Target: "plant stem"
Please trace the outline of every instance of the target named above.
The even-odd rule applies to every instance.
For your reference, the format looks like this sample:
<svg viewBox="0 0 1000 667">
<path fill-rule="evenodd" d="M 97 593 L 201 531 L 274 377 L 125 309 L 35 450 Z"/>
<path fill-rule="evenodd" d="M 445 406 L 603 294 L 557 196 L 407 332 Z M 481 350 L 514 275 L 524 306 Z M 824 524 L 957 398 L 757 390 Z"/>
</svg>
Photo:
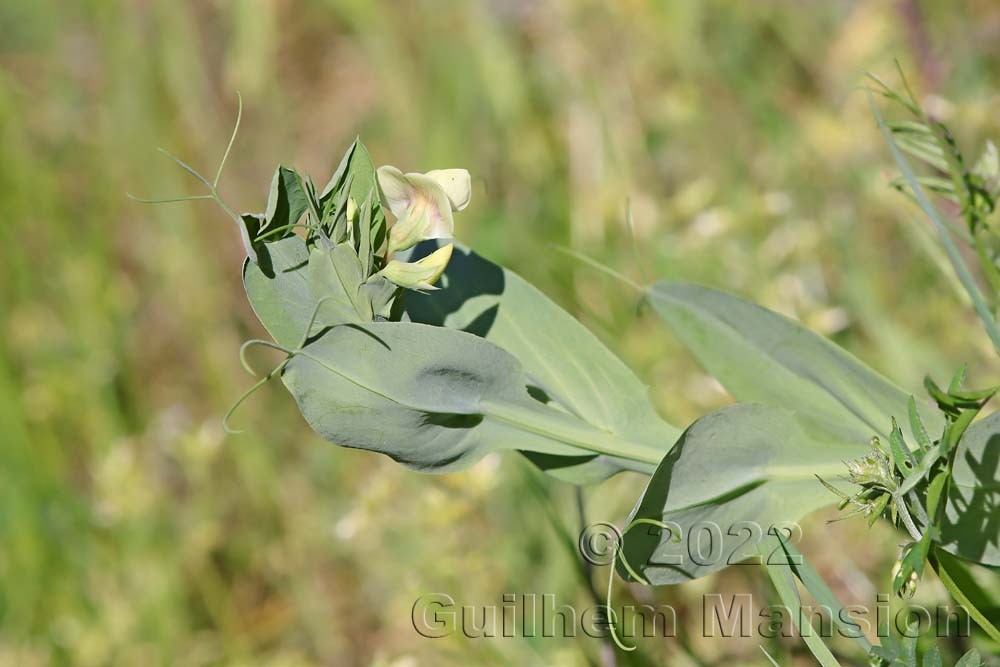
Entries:
<svg viewBox="0 0 1000 667">
<path fill-rule="evenodd" d="M 582 558 L 580 554 L 577 554 L 583 577 L 586 581 L 587 590 L 600 613 L 604 615 L 604 622 L 607 623 L 610 611 L 605 606 L 605 601 L 601 599 L 600 595 L 593 585 L 593 564 L 586 558 Z M 574 490 L 576 508 L 579 522 L 579 529 L 581 534 L 588 529 L 585 507 L 585 500 L 582 486 L 576 486 Z M 600 657 L 603 667 L 617 667 L 617 662 L 614 646 L 607 636 L 604 635 L 600 652 Z M 616 572 L 612 569 L 608 575 L 614 577 Z M 619 545 L 615 545 L 616 550 Z"/>
<path fill-rule="evenodd" d="M 983 272 L 987 279 L 987 282 L 991 290 L 992 302 L 994 308 L 996 307 L 998 295 L 1000 295 L 1000 274 L 995 263 L 989 256 L 988 251 L 983 243 L 981 231 L 977 230 L 973 237 L 974 244 Z"/>
<path fill-rule="evenodd" d="M 938 577 L 945 586 L 951 595 L 961 606 L 965 608 L 971 618 L 996 642 L 1000 642 L 1000 629 L 985 614 L 982 608 L 988 608 L 989 598 L 959 560 L 950 554 L 938 548 L 934 548 L 930 558 L 930 562 Z"/>
</svg>

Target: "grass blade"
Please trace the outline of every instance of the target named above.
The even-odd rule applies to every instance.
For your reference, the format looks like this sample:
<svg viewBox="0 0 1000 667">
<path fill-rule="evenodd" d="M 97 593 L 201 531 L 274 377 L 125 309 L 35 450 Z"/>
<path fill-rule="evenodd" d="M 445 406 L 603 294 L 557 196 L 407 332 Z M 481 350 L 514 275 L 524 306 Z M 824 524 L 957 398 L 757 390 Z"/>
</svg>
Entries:
<svg viewBox="0 0 1000 667">
<path fill-rule="evenodd" d="M 817 602 L 830 608 L 833 612 L 832 617 L 834 622 L 846 633 L 851 633 L 843 635 L 854 640 L 866 655 L 871 651 L 872 645 L 863 634 L 857 637 L 852 636 L 856 627 L 843 623 L 841 613 L 845 611 L 843 606 L 821 576 L 816 572 L 801 553 L 789 542 L 781 540 L 782 547 L 794 573 Z"/>
<path fill-rule="evenodd" d="M 775 565 L 767 563 L 768 556 L 777 548 L 781 548 L 783 542 L 779 538 L 772 536 L 758 543 L 758 549 L 764 559 L 765 567 L 782 602 L 791 612 L 793 620 L 803 618 L 801 601 L 791 569 L 786 565 Z M 839 667 L 840 664 L 822 639 L 811 626 L 804 629 L 796 622 L 801 637 L 814 656 L 823 667 Z"/>
</svg>

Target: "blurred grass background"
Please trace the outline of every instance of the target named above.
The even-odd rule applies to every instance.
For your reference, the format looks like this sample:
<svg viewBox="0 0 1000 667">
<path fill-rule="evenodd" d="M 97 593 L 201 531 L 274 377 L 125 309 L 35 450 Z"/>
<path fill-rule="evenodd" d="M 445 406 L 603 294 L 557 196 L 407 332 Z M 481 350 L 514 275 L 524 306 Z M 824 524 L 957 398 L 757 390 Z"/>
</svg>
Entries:
<svg viewBox="0 0 1000 667">
<path fill-rule="evenodd" d="M 244 124 L 221 189 L 239 210 L 263 210 L 270 175 L 278 161 L 299 165 L 322 183 L 352 137 L 360 132 L 377 161 L 417 171 L 462 165 L 474 174 L 473 205 L 458 217 L 459 238 L 524 275 L 589 325 L 647 381 L 664 415 L 681 425 L 728 398 L 618 285 L 552 251 L 553 242 L 587 253 L 632 276 L 683 277 L 736 291 L 808 323 L 914 391 L 927 370 L 942 376 L 966 360 L 976 381 L 997 377 L 987 341 L 919 241 L 918 213 L 886 187 L 891 164 L 858 88 L 867 68 L 891 78 L 898 57 L 927 101 L 951 123 L 968 149 L 1000 134 L 1000 5 L 994 2 L 694 2 L 278 0 L 7 0 L 0 5 L 0 597 L 0 665 L 247 665 L 598 664 L 603 646 L 597 639 L 422 639 L 411 629 L 410 610 L 417 595 L 446 591 L 461 604 L 499 604 L 502 593 L 553 593 L 584 608 L 589 598 L 541 502 L 575 535 L 573 489 L 540 477 L 517 457 L 489 458 L 468 473 L 439 477 L 414 474 L 381 457 L 334 448 L 308 431 L 281 386 L 267 387 L 236 418 L 248 434 L 224 436 L 220 416 L 250 382 L 236 359 L 240 341 L 262 334 L 240 289 L 240 245 L 225 215 L 206 203 L 144 208 L 124 196 L 195 193 L 197 184 L 154 151 L 160 144 L 211 174 L 235 116 L 235 90 L 245 99 Z M 619 590 L 619 597 L 674 604 L 689 642 L 647 640 L 620 664 L 760 664 L 757 641 L 700 639 L 702 592 L 767 592 L 755 568 L 736 568 L 680 588 Z M 802 547 L 848 600 L 871 605 L 895 557 L 895 535 L 848 522 L 826 526 L 820 517 L 808 523 Z M 586 494 L 589 520 L 622 520 L 642 481 L 624 476 Z M 784 640 L 769 647 L 783 664 L 811 664 L 799 643 Z M 634 214 L 638 259 L 624 224 L 627 199 Z M 937 600 L 941 592 L 929 583 L 920 593 Z"/>
</svg>

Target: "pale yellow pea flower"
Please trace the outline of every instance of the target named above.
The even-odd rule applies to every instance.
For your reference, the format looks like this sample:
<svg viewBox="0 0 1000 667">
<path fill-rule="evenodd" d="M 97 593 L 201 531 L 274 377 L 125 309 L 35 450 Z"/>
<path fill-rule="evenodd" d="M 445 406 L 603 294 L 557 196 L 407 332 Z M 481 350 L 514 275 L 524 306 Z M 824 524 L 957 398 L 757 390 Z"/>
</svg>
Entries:
<svg viewBox="0 0 1000 667">
<path fill-rule="evenodd" d="M 454 233 L 453 211 L 461 211 L 467 206 L 471 197 L 471 177 L 466 169 L 448 169 L 431 171 L 425 174 L 415 173 L 404 173 L 394 166 L 383 166 L 377 170 L 379 185 L 391 212 L 398 219 L 389 231 L 389 253 L 404 250 L 424 240 L 446 238 L 451 238 Z"/>
</svg>

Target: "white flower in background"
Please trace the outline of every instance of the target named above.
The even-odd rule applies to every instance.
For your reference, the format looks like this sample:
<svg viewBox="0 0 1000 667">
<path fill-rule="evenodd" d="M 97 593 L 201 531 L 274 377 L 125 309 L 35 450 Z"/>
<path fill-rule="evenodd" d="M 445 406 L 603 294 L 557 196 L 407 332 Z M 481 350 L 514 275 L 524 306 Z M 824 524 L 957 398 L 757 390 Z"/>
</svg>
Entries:
<svg viewBox="0 0 1000 667">
<path fill-rule="evenodd" d="M 464 169 L 433 170 L 425 174 L 415 173 L 404 173 L 392 165 L 378 168 L 378 182 L 389 208 L 397 220 L 389 231 L 389 253 L 407 249 L 426 239 L 452 238 L 454 231 L 453 211 L 461 211 L 468 205 L 471 195 L 471 179 L 468 171 Z"/>
<path fill-rule="evenodd" d="M 402 287 L 412 289 L 434 290 L 433 284 L 438 280 L 444 271 L 450 259 L 453 249 L 453 244 L 448 244 L 419 260 L 411 263 L 392 260 L 378 273 L 393 283 Z"/>
</svg>

